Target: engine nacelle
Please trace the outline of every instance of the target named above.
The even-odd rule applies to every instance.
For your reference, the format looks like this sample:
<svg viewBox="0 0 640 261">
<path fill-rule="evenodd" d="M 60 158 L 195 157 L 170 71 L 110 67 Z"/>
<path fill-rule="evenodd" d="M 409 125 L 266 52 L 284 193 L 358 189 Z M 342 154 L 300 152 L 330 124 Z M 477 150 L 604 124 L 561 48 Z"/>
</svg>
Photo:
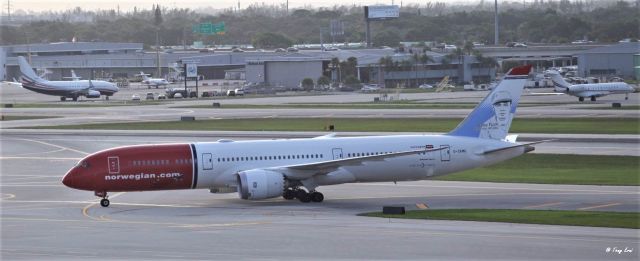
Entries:
<svg viewBox="0 0 640 261">
<path fill-rule="evenodd" d="M 100 98 L 100 94 L 101 95 L 99 91 L 92 90 L 88 90 L 86 97 L 87 98 Z"/>
<path fill-rule="evenodd" d="M 264 170 L 250 170 L 237 173 L 238 191 L 240 198 L 244 199 L 257 200 L 277 197 L 282 196 L 285 188 L 285 178 L 283 174 L 276 172 Z"/>
</svg>

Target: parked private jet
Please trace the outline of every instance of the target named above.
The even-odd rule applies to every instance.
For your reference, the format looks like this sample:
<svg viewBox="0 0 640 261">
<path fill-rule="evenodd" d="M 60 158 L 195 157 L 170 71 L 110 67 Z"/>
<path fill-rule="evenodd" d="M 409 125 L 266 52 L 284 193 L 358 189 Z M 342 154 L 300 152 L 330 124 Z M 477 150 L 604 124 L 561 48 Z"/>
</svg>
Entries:
<svg viewBox="0 0 640 261">
<path fill-rule="evenodd" d="M 106 99 L 107 99 L 115 93 L 119 91 L 119 88 L 114 84 L 106 81 L 90 80 L 55 81 L 45 80 L 36 75 L 36 74 L 24 57 L 20 56 L 18 57 L 20 69 L 22 74 L 21 79 L 22 87 L 24 88 L 38 93 L 50 95 L 59 96 L 61 101 L 65 101 L 67 97 L 70 98 L 74 101 L 77 101 L 78 97 L 83 96 L 87 98 L 100 98 L 101 95 L 105 95 Z"/>
<path fill-rule="evenodd" d="M 124 146 L 96 152 L 82 159 L 64 176 L 62 183 L 71 188 L 93 191 L 95 195 L 102 198 L 100 204 L 106 208 L 109 204 L 107 192 L 189 189 L 208 189 L 213 193 L 227 193 L 238 192 L 240 199 L 257 200 L 279 197 L 289 200 L 296 198 L 303 202 L 322 202 L 325 196 L 316 189 L 321 186 L 358 182 L 389 182 L 422 180 L 501 162 L 534 150 L 531 145 L 543 142 L 517 143 L 515 135 L 507 135 L 531 66 L 512 68 L 494 90 L 451 132 L 441 135 L 406 135 L 351 137 L 335 137 L 333 133 L 315 138 L 272 140 L 242 141 L 223 140 L 209 142 Z"/>
<path fill-rule="evenodd" d="M 623 82 L 599 83 L 576 84 L 574 85 L 570 84 L 564 80 L 560 73 L 554 70 L 549 70 L 544 73 L 552 79 L 555 91 L 578 97 L 578 99 L 581 103 L 586 98 L 590 98 L 591 101 L 596 101 L 596 98 L 612 94 L 625 94 L 625 99 L 628 99 L 629 93 L 635 92 L 634 88 Z"/>
<path fill-rule="evenodd" d="M 145 84 L 147 84 L 148 88 L 151 88 L 151 86 L 155 86 L 156 90 L 159 86 L 161 86 L 169 85 L 169 83 L 166 79 L 160 78 L 153 78 L 147 77 L 150 75 L 145 73 L 141 71 L 139 75 L 143 77 L 143 81 L 141 81 Z"/>
</svg>

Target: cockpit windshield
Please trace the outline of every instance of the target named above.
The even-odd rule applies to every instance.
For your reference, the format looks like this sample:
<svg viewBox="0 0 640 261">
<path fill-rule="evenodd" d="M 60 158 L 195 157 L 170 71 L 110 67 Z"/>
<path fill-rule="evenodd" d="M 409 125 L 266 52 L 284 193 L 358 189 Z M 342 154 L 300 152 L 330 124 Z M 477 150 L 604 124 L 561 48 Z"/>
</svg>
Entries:
<svg viewBox="0 0 640 261">
<path fill-rule="evenodd" d="M 79 161 L 76 165 L 76 167 L 88 168 L 89 167 L 89 163 L 85 160 L 83 160 Z"/>
</svg>

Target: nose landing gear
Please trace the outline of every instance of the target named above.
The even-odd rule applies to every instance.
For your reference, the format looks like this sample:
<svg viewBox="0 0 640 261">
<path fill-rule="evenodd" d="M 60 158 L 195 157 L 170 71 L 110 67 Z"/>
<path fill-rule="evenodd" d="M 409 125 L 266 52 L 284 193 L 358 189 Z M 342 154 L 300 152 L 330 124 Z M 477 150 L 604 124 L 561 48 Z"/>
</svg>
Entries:
<svg viewBox="0 0 640 261">
<path fill-rule="evenodd" d="M 103 207 L 108 207 L 110 204 L 110 200 L 109 202 L 108 196 L 106 191 L 97 191 L 93 194 L 95 194 L 95 196 L 100 197 L 102 198 L 100 202 L 100 205 Z"/>
</svg>

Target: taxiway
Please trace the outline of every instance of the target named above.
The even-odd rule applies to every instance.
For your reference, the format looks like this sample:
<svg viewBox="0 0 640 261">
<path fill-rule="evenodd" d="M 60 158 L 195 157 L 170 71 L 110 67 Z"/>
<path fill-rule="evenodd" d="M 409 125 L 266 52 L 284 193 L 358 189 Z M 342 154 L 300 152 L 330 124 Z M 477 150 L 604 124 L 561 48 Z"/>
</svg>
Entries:
<svg viewBox="0 0 640 261">
<path fill-rule="evenodd" d="M 413 209 L 419 202 L 435 208 L 577 209 L 599 211 L 639 211 L 639 192 L 636 186 L 582 186 L 428 181 L 392 183 L 350 184 L 322 187 L 327 200 L 319 204 L 277 199 L 262 201 L 245 201 L 238 199 L 236 194 L 210 194 L 206 190 L 112 193 L 110 208 L 100 208 L 92 192 L 72 190 L 59 183 L 63 174 L 86 154 L 110 147 L 143 143 L 197 141 L 212 140 L 205 136 L 186 137 L 163 135 L 84 135 L 3 133 L 0 142 L 2 246 L 2 259 L 208 259 L 292 259 L 512 259 L 571 259 L 588 260 L 619 259 L 637 260 L 640 237 L 635 229 L 598 228 L 477 222 L 407 220 L 394 220 L 355 216 L 359 213 L 380 210 L 383 205 L 402 205 Z M 606 252 L 607 248 L 634 248 L 633 252 L 620 254 Z"/>
</svg>

